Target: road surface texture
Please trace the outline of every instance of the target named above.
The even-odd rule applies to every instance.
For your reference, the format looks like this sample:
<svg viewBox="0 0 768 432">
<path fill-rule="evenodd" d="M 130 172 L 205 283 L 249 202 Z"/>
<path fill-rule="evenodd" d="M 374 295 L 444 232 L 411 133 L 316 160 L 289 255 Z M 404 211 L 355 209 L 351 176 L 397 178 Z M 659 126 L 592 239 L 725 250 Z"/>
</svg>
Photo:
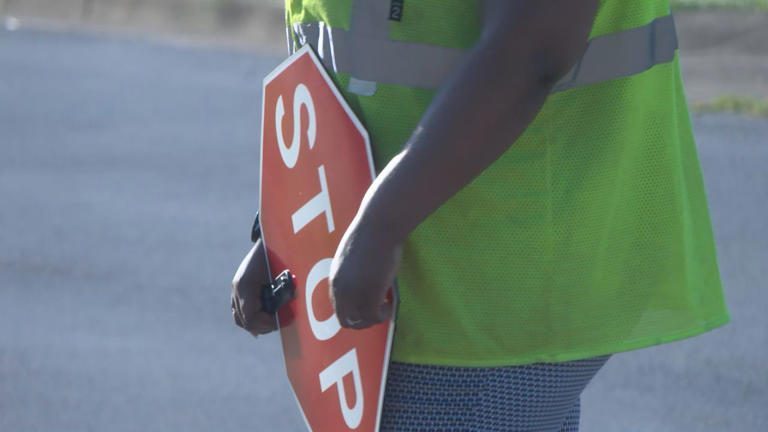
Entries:
<svg viewBox="0 0 768 432">
<path fill-rule="evenodd" d="M 196 43 L 221 44 L 280 55 L 285 52 L 284 3 L 277 0 L 15 0 L 0 0 L 0 18 L 19 19 L 22 26 L 43 26 L 47 28 L 104 30 L 144 34 L 189 40 Z M 768 12 L 761 10 L 705 8 L 699 10 L 674 10 L 689 100 L 694 103 L 706 102 L 723 95 L 731 95 L 768 99 L 768 24 Z"/>
<path fill-rule="evenodd" d="M 249 246 L 249 228 L 257 203 L 257 172 L 261 78 L 279 61 L 275 57 L 73 33 L 0 30 L 0 431 L 300 431 L 304 428 L 285 379 L 278 337 L 271 335 L 255 340 L 232 325 L 229 307 L 229 282 L 238 262 Z M 768 429 L 766 353 L 768 310 L 768 234 L 764 222 L 768 209 L 768 121 L 730 116 L 707 116 L 694 119 L 719 249 L 720 263 L 734 323 L 695 339 L 613 357 L 584 396 L 583 431 L 752 431 Z"/>
</svg>

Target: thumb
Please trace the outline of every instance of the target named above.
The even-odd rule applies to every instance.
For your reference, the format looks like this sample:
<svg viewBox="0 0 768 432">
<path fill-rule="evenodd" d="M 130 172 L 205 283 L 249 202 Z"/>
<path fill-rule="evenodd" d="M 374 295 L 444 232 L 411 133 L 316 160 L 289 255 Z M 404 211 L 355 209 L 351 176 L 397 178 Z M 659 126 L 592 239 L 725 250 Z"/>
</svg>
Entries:
<svg viewBox="0 0 768 432">
<path fill-rule="evenodd" d="M 388 295 L 378 306 L 376 310 L 376 322 L 380 323 L 392 317 L 394 310 L 394 303 Z"/>
</svg>

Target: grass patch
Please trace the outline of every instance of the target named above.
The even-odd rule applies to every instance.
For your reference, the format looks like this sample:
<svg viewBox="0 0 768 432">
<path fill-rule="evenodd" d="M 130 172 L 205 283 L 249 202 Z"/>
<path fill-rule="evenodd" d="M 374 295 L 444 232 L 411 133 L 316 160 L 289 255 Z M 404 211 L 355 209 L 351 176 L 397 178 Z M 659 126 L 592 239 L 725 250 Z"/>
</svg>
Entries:
<svg viewBox="0 0 768 432">
<path fill-rule="evenodd" d="M 724 112 L 736 114 L 744 114 L 759 117 L 768 117 L 768 100 L 759 98 L 739 96 L 727 95 L 719 97 L 707 102 L 695 103 L 692 108 L 694 112 L 698 113 L 719 112 Z"/>
<path fill-rule="evenodd" d="M 722 9 L 755 10 L 768 11 L 768 0 L 671 0 L 672 9 L 682 9 L 686 10 L 697 9 L 710 9 L 715 8 Z"/>
</svg>

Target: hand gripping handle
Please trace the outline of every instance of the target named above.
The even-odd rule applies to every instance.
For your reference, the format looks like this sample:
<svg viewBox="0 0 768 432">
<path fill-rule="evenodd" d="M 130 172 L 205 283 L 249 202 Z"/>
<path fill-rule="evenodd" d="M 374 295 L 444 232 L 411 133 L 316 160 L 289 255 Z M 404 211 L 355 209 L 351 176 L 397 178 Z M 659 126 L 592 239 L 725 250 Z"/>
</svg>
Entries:
<svg viewBox="0 0 768 432">
<path fill-rule="evenodd" d="M 293 281 L 293 277 L 289 270 L 285 270 L 273 280 L 269 268 L 269 262 L 265 252 L 266 265 L 269 281 L 262 286 L 261 297 L 262 310 L 267 313 L 272 314 L 276 313 L 278 309 L 287 303 L 293 298 L 295 291 L 295 287 Z M 251 242 L 256 243 L 261 237 L 261 232 L 259 215 L 257 212 L 251 231 Z"/>
</svg>

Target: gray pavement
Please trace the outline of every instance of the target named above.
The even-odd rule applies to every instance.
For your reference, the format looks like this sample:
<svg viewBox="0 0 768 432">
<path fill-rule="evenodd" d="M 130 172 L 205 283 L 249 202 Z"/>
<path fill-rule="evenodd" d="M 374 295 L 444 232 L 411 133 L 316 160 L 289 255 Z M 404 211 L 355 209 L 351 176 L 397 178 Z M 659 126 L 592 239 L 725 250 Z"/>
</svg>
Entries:
<svg viewBox="0 0 768 432">
<path fill-rule="evenodd" d="M 731 116 L 707 115 L 694 118 L 694 126 L 706 184 L 718 251 L 720 269 L 732 322 L 724 327 L 692 339 L 615 356 L 609 361 L 584 394 L 583 403 L 585 408 L 582 422 L 585 431 L 648 431 L 661 432 L 684 431 L 768 431 L 768 290 L 768 224 L 768 120 Z"/>
<path fill-rule="evenodd" d="M 208 50 L 81 34 L 0 30 L 0 431 L 299 431 L 304 430 L 284 375 L 278 338 L 272 335 L 256 340 L 233 327 L 228 310 L 229 280 L 246 249 L 251 216 L 257 205 L 257 152 L 261 79 L 279 59 L 229 51 Z M 730 116 L 708 116 L 694 118 L 733 323 L 696 339 L 614 356 L 584 395 L 583 431 L 752 431 L 768 429 L 766 356 L 768 229 L 764 223 L 768 204 L 768 121 Z"/>
</svg>

